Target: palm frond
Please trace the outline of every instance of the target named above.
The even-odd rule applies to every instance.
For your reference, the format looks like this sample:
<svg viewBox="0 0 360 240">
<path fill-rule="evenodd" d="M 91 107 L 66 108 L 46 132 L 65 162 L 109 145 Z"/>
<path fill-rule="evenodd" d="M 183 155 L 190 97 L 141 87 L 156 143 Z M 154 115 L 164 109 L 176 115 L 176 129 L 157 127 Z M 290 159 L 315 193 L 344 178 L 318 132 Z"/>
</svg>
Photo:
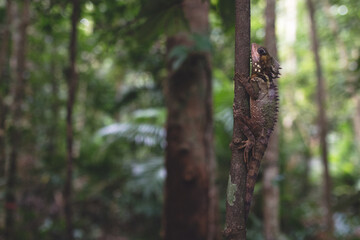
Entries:
<svg viewBox="0 0 360 240">
<path fill-rule="evenodd" d="M 131 142 L 135 142 L 137 144 L 143 144 L 150 147 L 154 146 L 159 145 L 163 148 L 165 147 L 165 132 L 164 128 L 156 125 L 148 124 L 123 123 L 115 123 L 100 129 L 97 133 L 101 136 L 107 136 L 111 135 L 117 137 L 115 138 L 120 138 L 125 139 Z"/>
</svg>

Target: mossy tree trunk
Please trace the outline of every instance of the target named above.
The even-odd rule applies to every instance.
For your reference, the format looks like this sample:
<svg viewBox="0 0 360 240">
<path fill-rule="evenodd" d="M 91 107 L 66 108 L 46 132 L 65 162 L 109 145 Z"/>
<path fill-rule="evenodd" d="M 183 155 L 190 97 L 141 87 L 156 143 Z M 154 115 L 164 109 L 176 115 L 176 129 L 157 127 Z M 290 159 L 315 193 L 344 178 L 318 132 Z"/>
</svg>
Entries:
<svg viewBox="0 0 360 240">
<path fill-rule="evenodd" d="M 168 59 L 169 76 L 166 83 L 165 90 L 168 113 L 167 122 L 167 131 L 166 166 L 167 174 L 165 186 L 164 231 L 164 240 L 181 240 L 185 239 L 200 240 L 210 240 L 219 239 L 219 230 L 217 220 L 218 211 L 217 202 L 217 193 L 215 185 L 215 159 L 213 141 L 212 92 L 210 53 L 205 51 L 200 52 L 190 51 L 186 59 L 178 69 L 173 68 L 173 59 Z M 195 0 L 183 0 L 182 5 L 184 15 L 189 24 L 190 32 L 183 32 L 168 38 L 167 43 L 167 49 L 168 55 L 175 47 L 182 46 L 191 48 L 194 44 L 191 34 L 199 34 L 208 37 L 209 31 L 208 15 L 209 9 L 209 1 Z"/>
</svg>

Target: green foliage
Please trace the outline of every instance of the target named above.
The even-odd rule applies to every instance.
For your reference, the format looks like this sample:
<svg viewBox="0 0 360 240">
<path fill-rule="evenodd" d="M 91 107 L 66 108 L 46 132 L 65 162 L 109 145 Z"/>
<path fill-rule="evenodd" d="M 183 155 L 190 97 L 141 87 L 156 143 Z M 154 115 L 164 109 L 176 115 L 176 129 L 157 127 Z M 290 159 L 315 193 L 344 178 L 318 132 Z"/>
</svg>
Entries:
<svg viewBox="0 0 360 240">
<path fill-rule="evenodd" d="M 141 0 L 142 7 L 137 17 L 137 21 L 139 24 L 131 31 L 135 32 L 134 36 L 136 40 L 140 41 L 142 43 L 149 43 L 153 42 L 156 38 L 162 34 L 166 34 L 168 36 L 174 35 L 179 32 L 188 30 L 188 27 L 181 6 L 182 0 L 159 0 L 150 2 L 145 0 Z"/>
<path fill-rule="evenodd" d="M 135 239 L 160 239 L 165 171 L 163 161 L 164 150 L 166 146 L 165 135 L 166 109 L 162 83 L 166 77 L 166 38 L 189 28 L 182 11 L 180 0 L 122 0 L 110 1 L 91 0 L 82 2 L 82 16 L 79 26 L 77 64 L 79 83 L 74 116 L 75 129 L 74 218 L 76 239 L 122 238 Z M 67 92 L 65 71 L 68 66 L 68 52 L 71 9 L 67 0 L 31 1 L 32 17 L 27 50 L 26 96 L 23 107 L 26 114 L 22 123 L 24 143 L 18 168 L 18 194 L 17 239 L 64 239 L 65 224 L 62 215 L 63 201 L 62 194 L 65 176 L 66 142 L 66 128 L 65 123 Z M 288 13 L 290 0 L 280 0 L 277 10 L 278 47 L 283 76 L 279 79 L 281 112 L 279 121 L 280 133 L 280 174 L 276 183 L 280 186 L 281 226 L 283 239 L 315 239 L 321 230 L 321 190 L 322 180 L 316 121 L 317 114 L 315 68 L 309 40 L 308 13 L 304 2 L 298 2 L 295 13 Z M 320 51 L 327 92 L 328 139 L 330 166 L 333 184 L 332 192 L 337 239 L 358 239 L 360 186 L 359 145 L 355 140 L 354 118 L 356 106 L 353 97 L 359 95 L 360 43 L 357 39 L 360 14 L 356 0 L 330 0 L 330 16 L 326 15 L 324 1 L 316 2 L 318 30 L 321 42 Z M 193 46 L 176 46 L 168 55 L 176 71 L 188 56 L 200 52 L 211 52 L 212 59 L 215 148 L 218 168 L 217 179 L 220 196 L 221 219 L 224 218 L 230 154 L 229 146 L 233 129 L 232 104 L 233 100 L 234 38 L 234 1 L 210 0 L 210 35 L 192 35 Z M 263 43 L 265 21 L 264 16 L 265 0 L 252 1 L 252 42 Z M 249 221 L 248 239 L 263 239 L 262 233 L 261 180 L 256 188 L 254 212 Z M 1 82 L 0 91 L 7 105 L 11 107 L 11 80 L 13 73 L 8 72 Z M 344 43 L 348 64 L 340 65 L 338 40 Z M 4 23 L 5 1 L 0 1 L 0 22 Z M 336 35 L 332 30 L 329 17 L 338 25 Z M 295 36 L 291 36 L 291 27 L 296 28 Z M 290 14 L 297 25 L 291 25 Z M 5 180 L 0 178 L 3 190 Z M 5 215 L 2 207 L 0 218 Z M 9 126 L 4 132 L 12 131 Z"/>
<path fill-rule="evenodd" d="M 206 35 L 196 34 L 192 34 L 191 37 L 192 37 L 193 45 L 189 46 L 185 45 L 178 45 L 171 50 L 168 57 L 171 61 L 172 59 L 172 69 L 175 70 L 179 69 L 183 62 L 188 58 L 189 54 L 193 54 L 197 52 L 211 52 L 212 48 L 211 47 L 211 43 L 209 37 Z"/>
<path fill-rule="evenodd" d="M 230 31 L 234 31 L 235 13 L 235 9 L 234 4 L 236 4 L 232 1 L 226 1 L 212 0 L 211 2 L 211 6 L 214 11 L 219 15 L 222 21 L 223 28 L 226 32 Z"/>
</svg>

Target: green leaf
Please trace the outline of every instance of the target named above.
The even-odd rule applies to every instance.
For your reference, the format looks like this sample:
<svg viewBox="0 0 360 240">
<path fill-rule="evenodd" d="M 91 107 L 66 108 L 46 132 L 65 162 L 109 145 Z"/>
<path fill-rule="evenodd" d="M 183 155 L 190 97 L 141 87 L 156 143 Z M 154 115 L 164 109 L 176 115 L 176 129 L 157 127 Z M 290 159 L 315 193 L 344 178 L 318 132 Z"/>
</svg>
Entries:
<svg viewBox="0 0 360 240">
<path fill-rule="evenodd" d="M 194 46 L 193 50 L 195 51 L 204 52 L 210 52 L 212 51 L 212 47 L 211 42 L 209 36 L 210 35 L 204 34 L 193 34 L 192 37 L 194 41 Z"/>
<path fill-rule="evenodd" d="M 183 45 L 178 45 L 171 50 L 169 54 L 169 58 L 173 61 L 172 64 L 172 69 L 176 71 L 178 69 L 179 69 L 188 56 L 190 51 L 190 47 Z"/>
<path fill-rule="evenodd" d="M 182 1 L 178 0 L 164 1 L 166 0 L 157 0 L 149 2 L 150 1 L 145 2 L 137 18 L 137 25 L 134 30 L 134 35 L 135 39 L 141 43 L 148 42 L 146 43 L 151 43 L 157 39 L 161 34 L 165 34 L 169 36 L 174 35 L 179 32 L 189 30 L 188 25 L 180 5 Z"/>
</svg>

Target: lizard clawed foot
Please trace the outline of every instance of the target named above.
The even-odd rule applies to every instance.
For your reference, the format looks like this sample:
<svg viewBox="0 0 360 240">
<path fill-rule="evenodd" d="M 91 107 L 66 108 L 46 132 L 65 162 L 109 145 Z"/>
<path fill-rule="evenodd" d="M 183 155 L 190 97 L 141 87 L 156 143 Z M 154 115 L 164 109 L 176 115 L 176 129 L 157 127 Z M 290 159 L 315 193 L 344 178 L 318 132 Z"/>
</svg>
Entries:
<svg viewBox="0 0 360 240">
<path fill-rule="evenodd" d="M 250 77 L 246 75 L 242 74 L 240 76 L 240 74 L 236 72 L 234 76 L 234 79 L 241 82 L 243 81 L 243 79 L 247 81 L 251 78 Z"/>
<path fill-rule="evenodd" d="M 238 149 L 244 149 L 244 161 L 247 165 L 249 158 L 249 153 L 253 148 L 254 144 L 253 142 L 249 140 L 244 140 L 246 141 L 241 141 L 242 145 L 240 145 Z"/>
</svg>

